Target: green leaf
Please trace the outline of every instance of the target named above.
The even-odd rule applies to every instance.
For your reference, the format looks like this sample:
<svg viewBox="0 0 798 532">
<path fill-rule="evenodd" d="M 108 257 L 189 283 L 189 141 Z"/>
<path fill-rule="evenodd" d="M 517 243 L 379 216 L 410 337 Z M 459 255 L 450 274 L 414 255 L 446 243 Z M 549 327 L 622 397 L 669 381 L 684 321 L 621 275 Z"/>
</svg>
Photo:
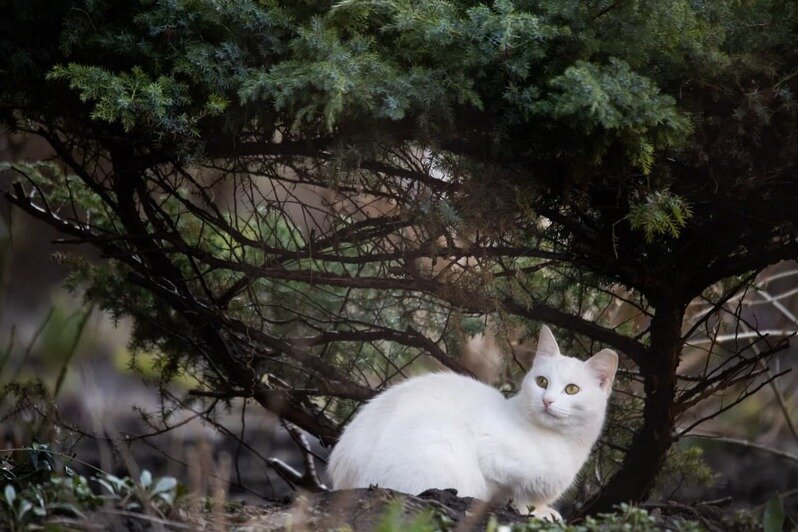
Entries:
<svg viewBox="0 0 798 532">
<path fill-rule="evenodd" d="M 177 485 L 177 480 L 173 477 L 162 477 L 157 480 L 152 490 L 152 494 L 155 495 L 162 493 L 169 492 L 175 489 Z"/>
<path fill-rule="evenodd" d="M 13 486 L 9 484 L 5 486 L 4 492 L 5 498 L 9 506 L 13 507 L 14 503 L 16 499 L 16 492 Z"/>
<path fill-rule="evenodd" d="M 68 513 L 73 515 L 79 518 L 86 518 L 86 515 L 81 511 L 77 505 L 67 502 L 62 503 L 56 503 L 48 504 L 46 508 L 52 512 L 52 511 L 56 510 L 63 513 Z"/>
<path fill-rule="evenodd" d="M 113 475 L 106 474 L 101 477 L 96 477 L 95 480 L 109 491 L 110 494 L 116 494 L 120 493 L 124 490 L 125 486 L 125 481 Z"/>
<path fill-rule="evenodd" d="M 763 522 L 764 532 L 781 532 L 786 518 L 785 512 L 781 498 L 777 495 L 770 499 L 766 504 L 764 511 L 764 520 Z"/>
<path fill-rule="evenodd" d="M 22 500 L 20 505 L 20 509 L 18 515 L 18 519 L 21 521 L 25 514 L 27 514 L 32 508 L 33 510 L 33 505 L 30 501 L 26 500 Z"/>
<path fill-rule="evenodd" d="M 146 489 L 147 488 L 151 485 L 152 481 L 152 477 L 151 473 L 147 470 L 146 469 L 142 471 L 140 478 L 140 482 L 142 486 Z"/>
</svg>

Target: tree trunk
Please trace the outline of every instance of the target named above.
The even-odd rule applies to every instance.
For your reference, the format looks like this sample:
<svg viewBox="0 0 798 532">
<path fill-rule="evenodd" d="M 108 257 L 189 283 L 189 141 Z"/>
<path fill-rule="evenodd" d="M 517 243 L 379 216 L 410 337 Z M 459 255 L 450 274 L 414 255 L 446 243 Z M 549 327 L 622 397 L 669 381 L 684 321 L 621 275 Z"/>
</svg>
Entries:
<svg viewBox="0 0 798 532">
<path fill-rule="evenodd" d="M 640 370 L 644 377 L 645 403 L 643 414 L 643 425 L 634 437 L 620 468 L 596 497 L 585 506 L 580 513 L 584 515 L 610 511 L 615 505 L 626 502 L 637 503 L 645 500 L 653 487 L 673 440 L 674 406 L 676 374 L 681 348 L 681 329 L 685 306 L 673 300 L 666 300 L 656 306 L 656 312 L 651 324 L 650 346 L 640 359 Z"/>
</svg>

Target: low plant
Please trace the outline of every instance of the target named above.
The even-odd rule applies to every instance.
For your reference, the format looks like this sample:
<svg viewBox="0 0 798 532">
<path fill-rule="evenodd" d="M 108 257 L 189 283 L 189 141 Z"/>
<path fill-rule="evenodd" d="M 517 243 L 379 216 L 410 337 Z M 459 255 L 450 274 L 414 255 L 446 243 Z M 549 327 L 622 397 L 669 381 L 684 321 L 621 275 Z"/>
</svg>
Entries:
<svg viewBox="0 0 798 532">
<path fill-rule="evenodd" d="M 28 447 L 11 450 L 0 459 L 0 482 L 2 489 L 0 500 L 0 526 L 13 530 L 26 530 L 35 525 L 53 524 L 67 520 L 85 520 L 88 512 L 104 507 L 133 512 L 145 512 L 163 517 L 171 513 L 179 497 L 185 493 L 185 489 L 172 477 L 154 477 L 145 469 L 137 480 L 128 476 L 118 477 L 97 469 L 89 477 L 79 474 L 64 461 L 70 462 L 76 460 L 53 451 L 45 444 L 34 444 Z"/>
</svg>

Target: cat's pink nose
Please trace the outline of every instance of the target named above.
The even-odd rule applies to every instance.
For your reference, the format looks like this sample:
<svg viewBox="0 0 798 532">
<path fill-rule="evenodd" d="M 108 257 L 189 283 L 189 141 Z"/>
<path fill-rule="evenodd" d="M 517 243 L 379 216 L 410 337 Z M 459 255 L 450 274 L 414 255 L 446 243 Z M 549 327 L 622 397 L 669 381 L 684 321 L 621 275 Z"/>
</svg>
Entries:
<svg viewBox="0 0 798 532">
<path fill-rule="evenodd" d="M 545 398 L 543 399 L 544 407 L 547 408 L 554 402 L 552 399 L 547 399 Z"/>
</svg>

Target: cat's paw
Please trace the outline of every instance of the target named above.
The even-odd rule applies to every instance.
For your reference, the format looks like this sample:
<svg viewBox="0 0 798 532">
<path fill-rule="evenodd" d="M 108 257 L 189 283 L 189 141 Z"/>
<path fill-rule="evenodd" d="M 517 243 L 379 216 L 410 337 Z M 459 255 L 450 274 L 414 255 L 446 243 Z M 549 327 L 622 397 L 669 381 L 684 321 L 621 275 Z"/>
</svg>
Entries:
<svg viewBox="0 0 798 532">
<path fill-rule="evenodd" d="M 540 506 L 539 508 L 535 508 L 531 514 L 534 518 L 535 517 L 544 521 L 561 522 L 562 518 L 557 510 L 549 506 Z"/>
<path fill-rule="evenodd" d="M 544 504 L 535 505 L 531 503 L 525 503 L 512 500 L 510 504 L 517 512 L 523 515 L 527 515 L 541 520 L 553 522 L 563 521 L 562 517 L 556 509 Z"/>
</svg>

